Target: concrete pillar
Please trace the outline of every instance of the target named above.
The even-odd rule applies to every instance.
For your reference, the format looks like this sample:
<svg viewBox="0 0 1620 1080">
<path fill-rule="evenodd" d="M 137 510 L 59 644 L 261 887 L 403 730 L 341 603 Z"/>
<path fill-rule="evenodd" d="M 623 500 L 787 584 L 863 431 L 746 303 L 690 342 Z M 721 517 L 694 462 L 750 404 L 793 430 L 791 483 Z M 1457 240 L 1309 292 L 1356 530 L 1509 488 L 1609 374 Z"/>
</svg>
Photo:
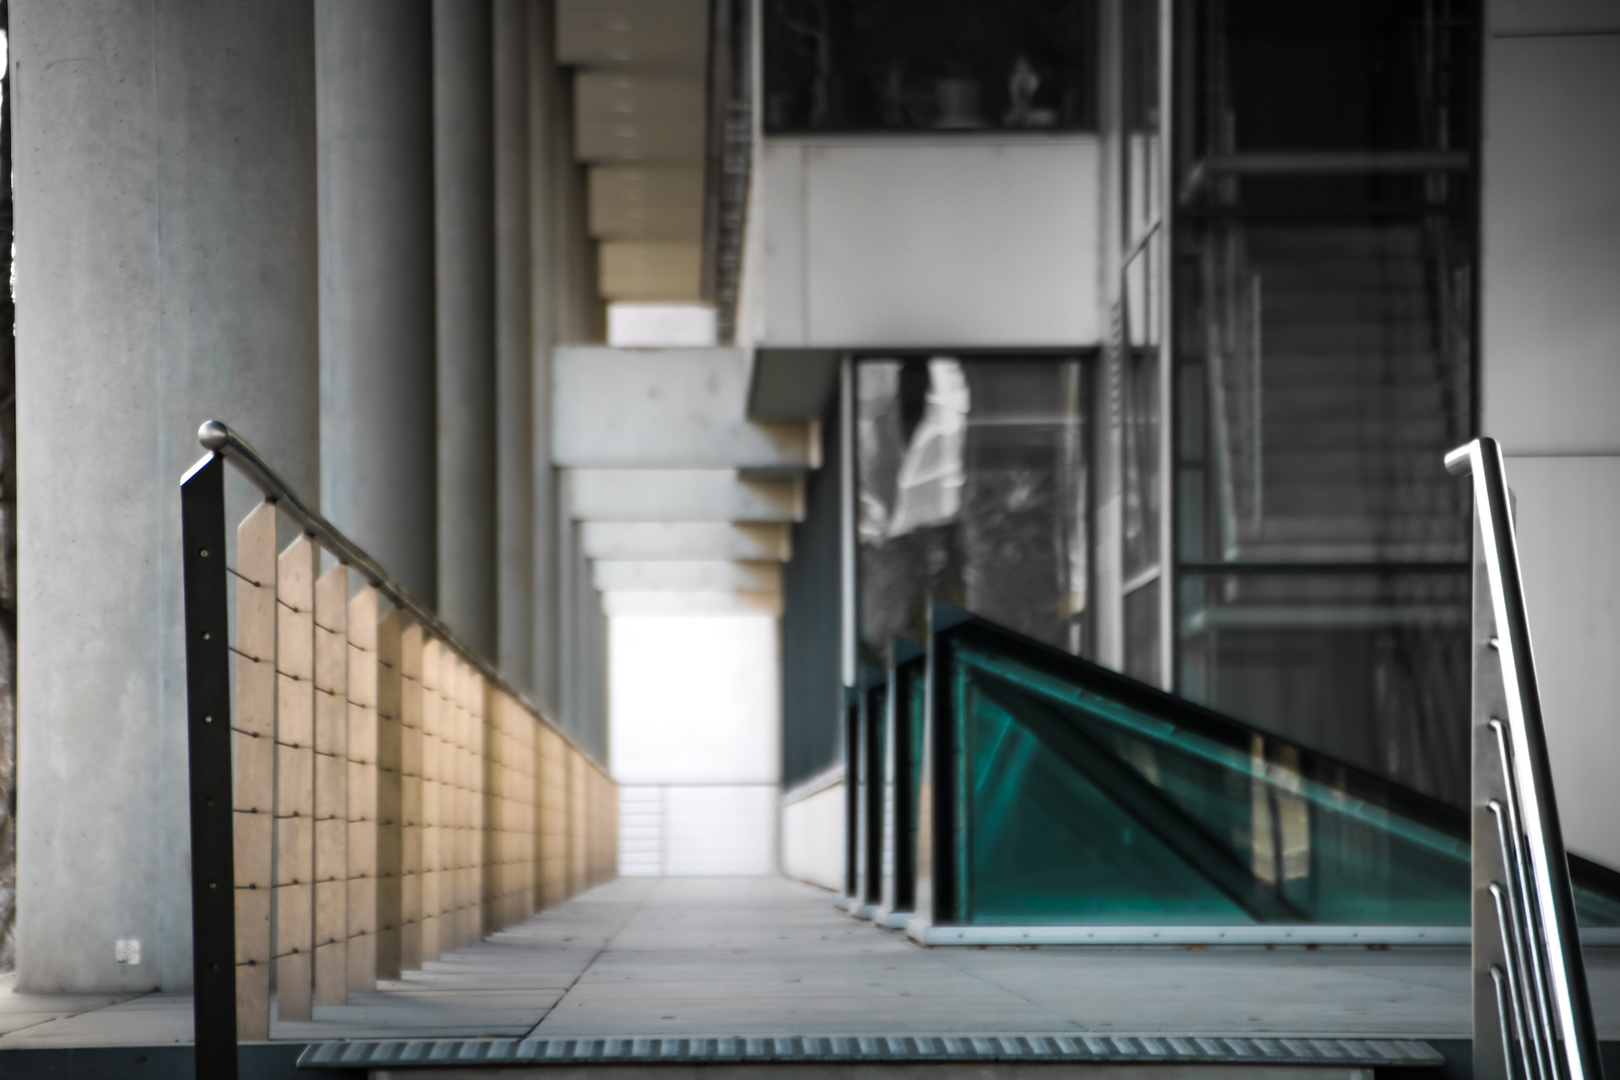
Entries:
<svg viewBox="0 0 1620 1080">
<path fill-rule="evenodd" d="M 530 79 L 529 128 L 531 219 L 532 414 L 534 418 L 532 479 L 533 667 L 534 691 L 539 702 L 554 709 L 560 705 L 561 639 L 570 630 L 560 598 L 559 529 L 567 523 L 565 515 L 559 515 L 552 441 L 552 350 L 557 341 L 557 252 L 559 239 L 557 170 L 564 164 L 572 167 L 571 123 L 566 111 L 570 106 L 555 61 L 553 3 L 541 0 L 532 7 L 528 38 Z"/>
<path fill-rule="evenodd" d="M 533 362 L 530 135 L 529 21 L 534 8 L 524 0 L 494 0 L 495 262 L 497 400 L 496 413 L 498 494 L 497 661 L 507 677 L 520 687 L 533 691 L 534 618 L 533 595 Z"/>
<path fill-rule="evenodd" d="M 318 483 L 315 104 L 313 22 L 309 0 L 260 0 L 218 6 L 165 0 L 90 3 L 83 0 L 12 0 L 10 20 L 16 138 L 20 680 L 18 989 L 35 992 L 189 991 L 191 976 L 186 740 L 178 479 L 201 454 L 195 434 L 200 421 L 216 416 L 242 431 L 312 501 Z M 140 964 L 115 963 L 115 941 L 140 938 Z"/>
<path fill-rule="evenodd" d="M 429 0 L 315 0 L 320 221 L 321 495 L 325 514 L 423 602 L 437 605 L 437 519 L 432 11 Z"/>
<path fill-rule="evenodd" d="M 438 427 L 438 568 L 439 612 L 446 621 L 487 657 L 496 656 L 496 335 L 495 193 L 492 64 L 492 14 L 489 0 L 433 0 L 435 203 L 436 207 Z"/>
</svg>

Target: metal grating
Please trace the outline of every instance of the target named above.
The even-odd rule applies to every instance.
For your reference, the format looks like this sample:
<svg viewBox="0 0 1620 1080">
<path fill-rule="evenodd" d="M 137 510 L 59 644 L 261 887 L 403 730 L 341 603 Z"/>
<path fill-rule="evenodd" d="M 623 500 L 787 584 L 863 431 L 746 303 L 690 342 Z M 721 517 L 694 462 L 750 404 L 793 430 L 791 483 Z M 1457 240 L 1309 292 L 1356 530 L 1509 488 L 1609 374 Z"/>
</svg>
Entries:
<svg viewBox="0 0 1620 1080">
<path fill-rule="evenodd" d="M 1443 1064 L 1442 1055 L 1421 1041 L 1375 1039 L 1049 1034 L 990 1034 L 950 1036 L 889 1035 L 750 1037 L 695 1037 L 393 1040 L 316 1043 L 307 1046 L 297 1062 L 300 1067 L 351 1068 L 600 1063 L 673 1063 L 692 1064 L 824 1062 L 1024 1062 L 1035 1061 L 1298 1065 L 1380 1067 L 1425 1067 Z"/>
</svg>

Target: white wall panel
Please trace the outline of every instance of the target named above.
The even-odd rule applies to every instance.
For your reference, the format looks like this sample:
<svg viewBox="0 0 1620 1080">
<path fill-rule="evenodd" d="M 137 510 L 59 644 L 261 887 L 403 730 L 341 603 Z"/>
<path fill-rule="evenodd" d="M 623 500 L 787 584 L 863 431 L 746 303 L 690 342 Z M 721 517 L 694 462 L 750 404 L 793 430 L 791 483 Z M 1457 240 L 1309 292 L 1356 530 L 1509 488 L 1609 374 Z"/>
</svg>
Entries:
<svg viewBox="0 0 1620 1080">
<path fill-rule="evenodd" d="M 1620 131 L 1612 116 L 1620 95 L 1620 34 L 1495 38 L 1488 44 L 1483 192 L 1483 432 L 1499 439 L 1509 454 L 1620 453 L 1620 240 Z"/>
<path fill-rule="evenodd" d="M 845 810 L 845 794 L 843 784 L 839 782 L 781 807 L 782 830 L 781 853 L 782 871 L 786 876 L 818 885 L 839 892 L 843 891 Z"/>
<path fill-rule="evenodd" d="M 1615 556 L 1620 539 L 1620 457 L 1580 458 L 1551 457 L 1507 460 L 1507 479 L 1517 498 L 1516 521 L 1520 539 L 1522 573 L 1560 815 L 1569 848 L 1620 868 L 1620 786 L 1614 779 L 1620 756 L 1620 562 Z"/>
<path fill-rule="evenodd" d="M 764 153 L 766 294 L 763 344 L 790 346 L 971 345 L 1087 345 L 1098 341 L 1097 285 L 1098 148 L 1093 138 L 914 138 L 895 139 L 772 141 Z"/>
</svg>

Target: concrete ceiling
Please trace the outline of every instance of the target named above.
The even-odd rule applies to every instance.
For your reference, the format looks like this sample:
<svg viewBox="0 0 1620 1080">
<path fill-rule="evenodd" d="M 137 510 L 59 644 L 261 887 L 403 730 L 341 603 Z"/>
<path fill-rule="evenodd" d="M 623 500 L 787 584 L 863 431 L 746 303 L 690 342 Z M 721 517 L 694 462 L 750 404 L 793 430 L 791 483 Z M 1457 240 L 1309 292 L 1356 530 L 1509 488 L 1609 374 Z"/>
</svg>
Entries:
<svg viewBox="0 0 1620 1080">
<path fill-rule="evenodd" d="M 691 303 L 701 300 L 703 180 L 708 23 L 708 0 L 557 0 L 557 62 L 575 68 L 575 154 L 590 167 L 588 210 L 591 235 L 602 243 L 599 288 L 606 300 Z"/>
</svg>

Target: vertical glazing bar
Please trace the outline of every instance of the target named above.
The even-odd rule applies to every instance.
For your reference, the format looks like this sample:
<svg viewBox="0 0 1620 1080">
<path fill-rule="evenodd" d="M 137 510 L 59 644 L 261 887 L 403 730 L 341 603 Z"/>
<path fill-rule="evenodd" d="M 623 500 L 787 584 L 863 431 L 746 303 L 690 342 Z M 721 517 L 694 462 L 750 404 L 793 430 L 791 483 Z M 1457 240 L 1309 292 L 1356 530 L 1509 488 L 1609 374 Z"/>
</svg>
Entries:
<svg viewBox="0 0 1620 1080">
<path fill-rule="evenodd" d="M 225 514 L 223 460 L 212 453 L 188 473 L 181 485 L 191 848 L 195 1050 L 195 1074 L 234 1080 L 237 1074 L 237 994 L 234 957 L 235 949 L 232 764 Z"/>
<path fill-rule="evenodd" d="M 844 834 L 844 894 L 848 904 L 858 903 L 860 870 L 860 830 L 859 825 L 861 813 L 860 784 L 861 770 L 860 709 L 858 693 L 851 685 L 844 688 L 844 797 L 845 811 Z"/>
<path fill-rule="evenodd" d="M 348 820 L 348 990 L 367 991 L 374 989 L 377 977 L 378 779 L 378 735 L 377 590 L 367 585 L 349 599 L 348 624 Z"/>
<path fill-rule="evenodd" d="M 403 971 L 404 869 L 404 731 L 401 719 L 405 686 L 402 673 L 403 616 L 398 609 L 390 611 L 378 622 L 377 637 L 378 679 L 377 851 L 376 978 L 399 979 Z"/>
<path fill-rule="evenodd" d="M 347 1001 L 348 981 L 347 945 L 348 939 L 349 820 L 348 771 L 348 568 L 339 563 L 329 568 L 316 582 L 314 599 L 315 653 L 314 680 L 315 718 L 314 745 L 315 777 L 315 898 L 314 999 L 316 1004 L 342 1004 Z"/>
<path fill-rule="evenodd" d="M 863 690 L 863 763 L 865 767 L 865 792 L 863 809 L 864 879 L 860 903 L 870 914 L 881 903 L 883 871 L 886 775 L 884 745 L 885 732 L 884 711 L 887 705 L 885 687 L 877 672 L 872 671 Z"/>
<path fill-rule="evenodd" d="M 232 726 L 235 783 L 233 792 L 237 1029 L 239 1039 L 253 1041 L 269 1038 L 274 826 L 276 671 L 276 510 L 272 503 L 262 502 L 237 526 L 236 607 L 236 712 Z"/>
<path fill-rule="evenodd" d="M 315 838 L 314 670 L 314 588 L 317 548 L 308 536 L 298 536 L 282 553 L 277 560 L 276 723 L 276 759 L 274 943 L 277 1015 L 281 1021 L 313 1019 L 313 977 Z"/>
</svg>

